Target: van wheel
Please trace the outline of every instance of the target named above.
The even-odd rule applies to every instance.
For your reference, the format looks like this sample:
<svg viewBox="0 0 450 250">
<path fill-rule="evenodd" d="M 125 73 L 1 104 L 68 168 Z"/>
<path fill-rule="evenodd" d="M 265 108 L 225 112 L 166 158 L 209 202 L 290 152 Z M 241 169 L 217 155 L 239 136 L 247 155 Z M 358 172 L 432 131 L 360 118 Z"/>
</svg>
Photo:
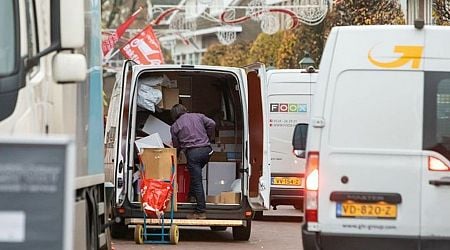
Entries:
<svg viewBox="0 0 450 250">
<path fill-rule="evenodd" d="M 254 220 L 263 220 L 263 211 L 255 211 L 254 214 Z"/>
<path fill-rule="evenodd" d="M 234 240 L 239 241 L 248 241 L 250 237 L 251 233 L 251 220 L 247 220 L 247 226 L 243 226 L 235 227 L 232 228 L 233 238 Z"/>
<path fill-rule="evenodd" d="M 111 226 L 111 236 L 114 238 L 119 239 L 123 239 L 127 237 L 128 233 L 128 226 L 123 223 L 124 222 L 117 223 L 113 222 Z"/>
<path fill-rule="evenodd" d="M 212 226 L 210 227 L 212 231 L 226 231 L 227 227 L 225 226 Z"/>
</svg>

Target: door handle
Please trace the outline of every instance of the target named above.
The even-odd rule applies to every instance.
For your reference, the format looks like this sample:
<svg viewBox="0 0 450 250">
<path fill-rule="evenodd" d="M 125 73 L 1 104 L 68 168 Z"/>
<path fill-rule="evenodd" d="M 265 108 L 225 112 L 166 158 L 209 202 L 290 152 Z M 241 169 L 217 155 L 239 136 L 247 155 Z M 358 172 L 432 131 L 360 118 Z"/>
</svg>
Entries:
<svg viewBox="0 0 450 250">
<path fill-rule="evenodd" d="M 430 179 L 429 184 L 437 186 L 450 186 L 450 180 L 431 180 Z"/>
</svg>

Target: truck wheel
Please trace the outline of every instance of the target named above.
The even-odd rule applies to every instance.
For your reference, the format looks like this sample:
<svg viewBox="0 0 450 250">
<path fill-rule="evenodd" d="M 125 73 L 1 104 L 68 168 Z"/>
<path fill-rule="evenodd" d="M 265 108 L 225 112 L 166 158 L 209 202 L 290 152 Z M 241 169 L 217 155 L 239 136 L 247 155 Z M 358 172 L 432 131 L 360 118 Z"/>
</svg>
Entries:
<svg viewBox="0 0 450 250">
<path fill-rule="evenodd" d="M 212 226 L 210 227 L 212 231 L 226 231 L 227 227 L 225 226 Z"/>
<path fill-rule="evenodd" d="M 169 235 L 170 239 L 170 243 L 175 245 L 178 244 L 179 240 L 179 229 L 177 225 L 171 225 Z"/>
<path fill-rule="evenodd" d="M 144 234 L 144 230 L 143 225 L 136 225 L 134 232 L 134 239 L 136 244 L 143 244 L 144 240 L 143 239 L 144 235 L 142 234 Z"/>
<path fill-rule="evenodd" d="M 254 214 L 254 220 L 263 220 L 263 211 L 255 211 Z"/>
<path fill-rule="evenodd" d="M 119 239 L 123 239 L 127 237 L 128 233 L 128 226 L 123 223 L 124 222 L 116 223 L 114 222 L 111 226 L 111 236 L 114 238 Z"/>
<path fill-rule="evenodd" d="M 232 228 L 233 238 L 234 240 L 239 241 L 248 241 L 250 237 L 251 233 L 251 220 L 247 220 L 247 226 L 243 226 L 235 227 Z"/>
</svg>

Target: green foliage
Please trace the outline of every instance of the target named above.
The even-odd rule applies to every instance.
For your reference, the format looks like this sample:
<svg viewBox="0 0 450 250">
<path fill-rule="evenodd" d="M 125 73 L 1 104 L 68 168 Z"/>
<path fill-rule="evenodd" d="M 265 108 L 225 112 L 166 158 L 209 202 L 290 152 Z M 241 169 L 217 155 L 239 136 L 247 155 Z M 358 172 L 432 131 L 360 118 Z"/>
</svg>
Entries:
<svg viewBox="0 0 450 250">
<path fill-rule="evenodd" d="M 318 66 L 323 48 L 324 44 L 323 33 L 324 24 L 319 24 L 315 26 L 300 25 L 300 27 L 293 31 L 286 32 L 281 45 L 278 51 L 278 55 L 277 68 L 300 68 L 299 63 L 301 59 L 305 56 L 305 52 L 310 53 L 310 57 L 316 62 L 316 67 Z"/>
<path fill-rule="evenodd" d="M 450 25 L 450 4 L 446 9 L 446 0 L 434 0 L 433 3 L 433 15 L 434 23 L 438 25 Z"/>
<path fill-rule="evenodd" d="M 287 32 L 283 40 L 279 50 L 277 65 L 278 68 L 299 68 L 299 62 L 303 57 L 305 51 L 309 52 L 311 57 L 315 60 L 317 66 L 319 65 L 325 42 L 332 27 L 346 25 L 364 25 L 387 24 L 405 24 L 405 18 L 398 2 L 393 0 L 379 0 L 375 1 L 371 0 L 341 0 L 335 2 L 332 9 L 322 23 L 315 26 L 302 25 L 294 31 Z"/>
<path fill-rule="evenodd" d="M 202 64 L 207 65 L 221 65 L 221 61 L 224 55 L 227 50 L 227 46 L 219 44 L 214 44 L 216 45 L 211 45 L 204 54 L 202 58 Z"/>
<path fill-rule="evenodd" d="M 237 42 L 228 47 L 228 48 L 221 61 L 221 65 L 226 66 L 240 67 L 244 66 L 248 64 L 248 52 L 251 46 L 251 44 L 247 42 Z"/>
<path fill-rule="evenodd" d="M 380 0 L 376 1 L 370 0 L 342 0 L 335 3 L 332 10 L 326 18 L 326 22 L 329 27 L 335 26 L 354 25 L 371 25 L 394 24 L 405 24 L 406 19 L 397 0 Z"/>
<path fill-rule="evenodd" d="M 259 62 L 263 63 L 267 65 L 275 65 L 277 61 L 278 54 L 278 50 L 280 46 L 284 36 L 284 32 L 277 32 L 276 34 L 270 35 L 264 33 L 260 33 L 252 44 L 250 50 L 249 59 L 249 63 L 255 62 Z"/>
</svg>

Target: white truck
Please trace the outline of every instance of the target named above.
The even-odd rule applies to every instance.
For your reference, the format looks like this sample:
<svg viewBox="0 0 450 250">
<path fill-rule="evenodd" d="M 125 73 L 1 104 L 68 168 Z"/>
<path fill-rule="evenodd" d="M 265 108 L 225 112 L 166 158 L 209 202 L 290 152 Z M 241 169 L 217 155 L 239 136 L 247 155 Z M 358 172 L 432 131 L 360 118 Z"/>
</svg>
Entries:
<svg viewBox="0 0 450 250">
<path fill-rule="evenodd" d="M 317 91 L 307 137 L 307 151 L 305 213 L 305 223 L 303 227 L 303 246 L 305 250 L 328 249 L 450 249 L 450 123 L 450 50 L 446 49 L 450 36 L 450 27 L 438 26 L 356 26 L 334 28 L 329 36 L 322 59 Z"/>
<path fill-rule="evenodd" d="M 271 205 L 275 210 L 278 205 L 292 205 L 297 209 L 303 209 L 304 176 L 305 164 L 305 160 L 295 155 L 296 151 L 292 149 L 292 137 L 295 125 L 298 123 L 309 123 L 310 115 L 316 84 L 318 73 L 312 66 L 308 69 L 281 69 L 269 70 L 267 73 L 267 96 L 269 132 L 269 137 L 271 160 L 271 191 L 270 195 Z"/>
<path fill-rule="evenodd" d="M 105 162 L 114 172 L 112 182 L 116 183 L 113 202 L 115 222 L 112 228 L 113 237 L 123 236 L 129 225 L 143 224 L 143 213 L 136 189 L 133 184 L 133 178 L 138 166 L 138 150 L 134 143 L 140 139 L 144 139 L 157 133 L 166 145 L 170 145 L 171 139 L 168 126 L 173 122 L 170 118 L 170 110 L 175 102 L 186 106 L 190 112 L 202 113 L 215 120 L 217 130 L 213 154 L 203 176 L 204 187 L 207 195 L 212 197 L 220 191 L 230 191 L 232 182 L 236 181 L 239 197 L 230 201 L 216 201 L 207 199 L 206 210 L 207 219 L 203 220 L 186 219 L 186 215 L 193 212 L 195 204 L 178 196 L 182 189 L 182 185 L 178 183 L 178 189 L 174 224 L 182 226 L 208 226 L 215 230 L 224 230 L 231 226 L 234 240 L 248 240 L 251 233 L 251 222 L 255 211 L 268 209 L 270 201 L 270 172 L 266 116 L 265 93 L 265 65 L 256 64 L 245 68 L 238 68 L 196 65 L 138 65 L 129 60 L 124 63 L 121 79 L 114 87 L 106 127 L 106 153 Z M 147 108 L 139 103 L 139 97 L 144 85 L 157 82 L 167 78 L 170 86 L 153 86 L 162 91 L 162 102 L 156 101 L 155 107 Z M 183 166 L 178 165 L 177 181 L 182 177 Z M 163 215 L 168 219 L 170 212 Z M 158 219 L 149 223 L 158 223 Z"/>
<path fill-rule="evenodd" d="M 32 0 L 14 1 L 0 1 L 0 29 L 2 33 L 0 37 L 0 137 L 9 139 L 63 136 L 75 139 L 76 157 L 69 163 L 76 166 L 76 178 L 70 181 L 74 184 L 73 191 L 73 213 L 66 216 L 73 216 L 74 227 L 60 233 L 72 241 L 74 245 L 57 246 L 39 239 L 39 229 L 26 234 L 22 242 L 6 245 L 5 241 L 0 242 L 0 248 L 13 249 L 30 248 L 25 242 L 35 242 L 34 248 L 47 249 L 100 249 L 108 247 L 107 212 L 104 184 L 103 143 L 102 139 L 103 131 L 102 72 L 101 64 L 100 1 L 43 0 L 36 1 Z M 2 202 L 21 204 L 23 198 L 18 196 L 16 200 Z M 43 223 L 41 230 L 45 231 L 52 226 Z M 26 216 L 26 220 L 37 219 Z M 48 204 L 50 212 L 52 204 Z M 32 157 L 27 154 L 22 157 Z"/>
</svg>

